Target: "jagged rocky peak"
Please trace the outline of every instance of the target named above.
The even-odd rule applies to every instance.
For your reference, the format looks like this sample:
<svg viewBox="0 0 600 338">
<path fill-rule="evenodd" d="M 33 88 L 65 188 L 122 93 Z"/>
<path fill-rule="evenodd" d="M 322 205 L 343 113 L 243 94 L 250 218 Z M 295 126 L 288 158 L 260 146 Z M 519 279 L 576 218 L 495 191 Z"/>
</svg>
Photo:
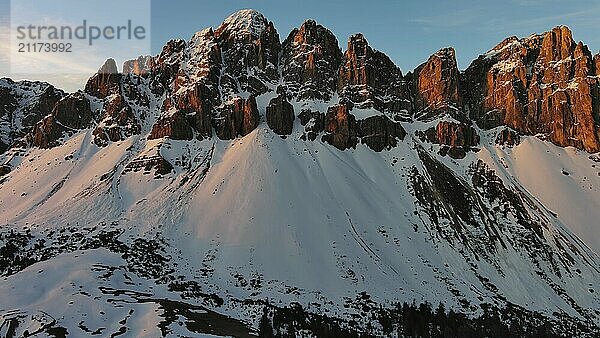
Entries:
<svg viewBox="0 0 600 338">
<path fill-rule="evenodd" d="M 151 61 L 146 57 L 141 57 L 130 62 L 124 62 L 128 69 L 128 75 L 119 74 L 115 59 L 107 59 L 98 72 L 89 79 L 85 87 L 85 92 L 92 97 L 83 97 L 89 107 L 94 99 L 100 99 L 98 103 L 102 105 L 102 110 L 94 120 L 100 119 L 93 132 L 93 142 L 99 146 L 106 146 L 110 141 L 116 142 L 141 132 L 141 126 L 130 105 L 129 100 L 133 100 L 140 106 L 148 105 L 137 87 L 138 81 L 133 82 L 129 76 L 139 71 L 140 75 Z M 79 106 L 71 105 L 65 109 L 81 109 Z M 74 110 L 69 113 L 74 113 L 78 110 Z"/>
<path fill-rule="evenodd" d="M 100 68 L 97 73 L 100 74 L 114 74 L 118 73 L 118 69 L 116 63 L 116 61 L 112 58 L 108 58 Z"/>
<path fill-rule="evenodd" d="M 109 57 L 96 73 L 87 81 L 85 88 L 85 92 L 93 96 L 100 98 L 104 98 L 112 94 L 114 94 L 120 91 L 119 87 L 121 76 L 118 72 L 115 60 Z"/>
<path fill-rule="evenodd" d="M 154 65 L 154 57 L 147 55 L 143 55 L 145 56 L 140 56 L 134 59 L 124 61 L 123 66 L 123 74 L 132 74 L 142 76 L 149 74 Z"/>
<path fill-rule="evenodd" d="M 483 128 L 492 128 L 503 124 L 523 134 L 541 134 L 554 143 L 561 146 L 572 146 L 591 152 L 600 151 L 600 131 L 598 114 L 600 102 L 597 98 L 598 79 L 595 75 L 593 56 L 583 43 L 575 43 L 568 27 L 560 26 L 546 33 L 533 35 L 523 39 L 509 38 L 473 62 L 465 72 L 463 79 L 464 88 L 463 92 L 473 119 Z"/>
<path fill-rule="evenodd" d="M 247 92 L 254 95 L 260 95 L 270 90 L 268 83 L 275 84 L 279 79 L 278 63 L 281 46 L 279 36 L 272 22 L 268 21 L 263 15 L 256 11 L 247 9 L 236 12 L 227 18 L 214 32 L 215 38 L 222 51 L 222 55 L 224 74 L 221 80 L 221 85 L 227 97 L 232 97 L 239 93 Z"/>
<path fill-rule="evenodd" d="M 232 14 L 224 20 L 217 30 L 217 35 L 221 36 L 226 35 L 228 38 L 232 36 L 239 39 L 244 39 L 248 38 L 253 40 L 260 38 L 261 34 L 266 30 L 269 25 L 269 21 L 265 18 L 263 14 L 253 9 L 243 9 Z"/>
<path fill-rule="evenodd" d="M 283 43 L 282 48 L 282 74 L 290 96 L 302 100 L 318 99 L 326 101 L 330 99 L 336 89 L 337 72 L 341 63 L 342 53 L 337 40 L 333 33 L 313 20 L 307 20 L 298 28 L 294 28 Z"/>
<path fill-rule="evenodd" d="M 462 100 L 460 92 L 460 73 L 457 66 L 455 51 L 453 48 L 449 47 L 440 50 L 431 56 L 427 61 L 416 68 L 411 80 L 414 94 L 415 117 L 420 120 L 427 120 L 448 114 L 457 119 L 463 121 L 467 119 L 462 112 Z"/>
<path fill-rule="evenodd" d="M 600 76 L 600 53 L 594 56 L 594 62 L 595 72 L 596 76 Z"/>
<path fill-rule="evenodd" d="M 539 57 L 539 61 L 547 63 L 550 62 L 563 60 L 572 56 L 575 47 L 575 43 L 573 39 L 571 30 L 566 26 L 559 26 L 554 28 L 550 31 L 543 34 L 542 44 Z"/>
<path fill-rule="evenodd" d="M 348 47 L 344 55 L 339 72 L 338 89 L 341 99 L 354 104 L 359 108 L 374 108 L 383 112 L 389 112 L 396 119 L 406 119 L 410 113 L 411 106 L 408 93 L 408 89 L 404 82 L 401 70 L 383 53 L 372 49 L 363 35 L 359 33 L 349 37 Z"/>
</svg>

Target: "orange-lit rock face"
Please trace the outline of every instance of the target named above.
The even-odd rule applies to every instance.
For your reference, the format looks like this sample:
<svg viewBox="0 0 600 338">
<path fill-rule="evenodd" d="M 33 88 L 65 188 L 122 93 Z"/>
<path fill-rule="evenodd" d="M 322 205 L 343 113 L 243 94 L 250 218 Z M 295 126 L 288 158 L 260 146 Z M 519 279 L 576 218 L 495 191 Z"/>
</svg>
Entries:
<svg viewBox="0 0 600 338">
<path fill-rule="evenodd" d="M 154 58 L 151 56 L 140 56 L 137 58 L 132 60 L 128 60 L 123 63 L 123 74 L 132 74 L 140 76 L 144 76 L 149 75 L 149 73 L 154 66 Z"/>
<path fill-rule="evenodd" d="M 325 131 L 326 133 L 323 137 L 323 141 L 330 143 L 337 148 L 342 150 L 355 147 L 358 141 L 356 130 L 356 121 L 354 116 L 350 114 L 347 106 L 341 104 L 329 108 L 325 118 Z"/>
<path fill-rule="evenodd" d="M 62 137 L 64 132 L 74 130 L 90 127 L 91 122 L 98 118 L 91 110 L 89 102 L 81 92 L 77 92 L 64 97 L 58 101 L 54 107 L 51 113 L 35 125 L 31 132 L 27 137 L 30 144 L 42 148 L 50 148 L 57 145 L 57 141 Z"/>
<path fill-rule="evenodd" d="M 408 116 L 411 110 L 410 97 L 407 87 L 404 82 L 400 69 L 384 54 L 371 48 L 362 34 L 357 34 L 350 37 L 347 50 L 344 55 L 338 76 L 338 91 L 342 100 L 347 102 L 351 102 L 361 108 L 374 108 L 381 111 L 387 111 L 401 118 Z"/>
<path fill-rule="evenodd" d="M 439 51 L 430 57 L 427 62 L 418 67 L 415 71 L 415 83 L 413 84 L 415 93 L 415 109 L 418 119 L 427 119 L 448 113 L 457 118 L 463 119 L 459 112 L 462 102 L 459 88 L 459 72 L 456 61 L 454 48 L 446 48 Z"/>
<path fill-rule="evenodd" d="M 258 125 L 260 119 L 255 98 L 254 96 L 250 96 L 247 100 L 240 97 L 234 97 L 232 101 L 219 108 L 218 116 L 214 121 L 214 125 L 217 136 L 221 139 L 233 139 L 239 136 L 245 136 L 254 130 Z"/>
<path fill-rule="evenodd" d="M 546 134 L 549 140 L 561 146 L 572 146 L 592 152 L 600 150 L 598 84 L 594 62 L 590 52 L 583 43 L 576 44 L 573 40 L 570 30 L 563 26 L 541 35 L 534 35 L 524 39 L 509 38 L 473 63 L 465 73 L 466 88 L 465 95 L 469 96 L 468 103 L 473 117 L 484 127 L 491 127 L 504 124 L 526 134 Z"/>
<path fill-rule="evenodd" d="M 478 145 L 479 141 L 479 137 L 475 131 L 474 128 L 468 125 L 455 123 L 454 122 L 440 121 L 435 128 L 431 128 L 426 131 L 427 138 L 430 142 L 453 147 L 469 147 Z"/>
<path fill-rule="evenodd" d="M 176 111 L 170 115 L 165 116 L 157 121 L 153 126 L 148 139 L 156 139 L 164 137 L 168 137 L 175 140 L 191 140 L 193 137 L 193 132 L 191 127 L 184 114 L 180 111 Z"/>
</svg>

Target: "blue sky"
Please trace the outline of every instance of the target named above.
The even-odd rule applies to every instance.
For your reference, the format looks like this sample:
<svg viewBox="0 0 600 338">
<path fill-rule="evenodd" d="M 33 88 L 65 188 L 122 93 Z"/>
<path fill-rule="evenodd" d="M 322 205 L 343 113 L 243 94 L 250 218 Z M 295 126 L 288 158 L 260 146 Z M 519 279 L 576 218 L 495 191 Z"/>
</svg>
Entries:
<svg viewBox="0 0 600 338">
<path fill-rule="evenodd" d="M 542 32 L 561 24 L 571 27 L 576 41 L 583 40 L 595 54 L 600 48 L 600 1 L 578 0 L 520 0 L 486 1 L 461 0 L 449 1 L 394 1 L 390 0 L 370 1 L 313 0 L 293 1 L 260 0 L 256 1 L 152 0 L 152 6 L 152 53 L 157 54 L 167 40 L 174 38 L 188 39 L 194 32 L 209 26 L 216 27 L 225 17 L 239 9 L 252 8 L 260 11 L 273 22 L 283 41 L 292 28 L 299 26 L 306 19 L 311 18 L 333 31 L 337 37 L 343 50 L 349 35 L 359 32 L 364 33 L 372 47 L 386 53 L 405 73 L 413 69 L 442 47 L 455 46 L 460 69 L 466 68 L 472 60 L 492 47 L 506 37 L 511 35 L 526 36 L 535 32 Z M 8 0 L 0 0 L 0 25 L 6 20 Z M 71 90 L 77 83 L 56 83 Z M 0 76 L 5 76 L 0 54 Z M 7 40 L 0 41 L 0 46 L 7 46 Z"/>
<path fill-rule="evenodd" d="M 478 55 L 488 50 L 509 35 L 526 36 L 534 32 L 542 32 L 562 23 L 572 28 L 575 40 L 582 40 L 596 53 L 600 47 L 600 1 L 576 0 L 572 1 L 558 0 L 514 0 L 492 1 L 478 0 L 430 1 L 424 0 L 414 1 L 370 0 L 363 1 L 319 0 L 287 1 L 266 0 L 260 1 L 208 1 L 186 0 L 168 2 L 159 0 L 152 0 L 153 50 L 158 53 L 164 41 L 176 37 L 189 38 L 193 32 L 208 26 L 216 27 L 230 13 L 243 8 L 254 8 L 273 21 L 283 41 L 292 28 L 299 26 L 306 18 L 312 18 L 335 33 L 341 46 L 345 48 L 348 36 L 357 32 L 364 33 L 372 47 L 388 54 L 404 72 L 413 69 L 441 47 L 452 46 L 456 48 L 460 67 L 464 69 Z"/>
</svg>

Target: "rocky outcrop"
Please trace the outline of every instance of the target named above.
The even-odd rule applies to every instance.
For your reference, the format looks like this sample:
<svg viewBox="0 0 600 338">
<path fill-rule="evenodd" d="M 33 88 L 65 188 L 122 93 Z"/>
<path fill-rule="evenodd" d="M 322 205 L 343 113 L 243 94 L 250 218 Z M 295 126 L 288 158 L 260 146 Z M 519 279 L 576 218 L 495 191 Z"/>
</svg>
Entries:
<svg viewBox="0 0 600 338">
<path fill-rule="evenodd" d="M 469 147 L 479 145 L 479 137 L 473 127 L 469 125 L 458 123 L 445 121 L 441 121 L 433 128 L 428 129 L 425 133 L 428 141 L 434 143 L 442 145 L 447 145 L 453 147 Z"/>
<path fill-rule="evenodd" d="M 125 166 L 123 170 L 123 174 L 134 172 L 143 171 L 145 175 L 154 171 L 156 177 L 160 177 L 163 175 L 169 174 L 174 169 L 170 162 L 168 161 L 159 154 L 152 156 L 145 156 L 137 158 L 131 161 Z"/>
<path fill-rule="evenodd" d="M 148 139 L 156 139 L 166 137 L 176 140 L 191 140 L 194 136 L 192 128 L 189 123 L 187 117 L 180 111 L 171 111 L 167 115 L 160 118 L 153 126 Z"/>
<path fill-rule="evenodd" d="M 0 165 L 0 178 L 8 174 L 12 171 L 12 168 L 8 165 Z"/>
<path fill-rule="evenodd" d="M 325 130 L 326 134 L 322 136 L 322 141 L 326 142 L 341 150 L 344 150 L 350 148 L 355 148 L 358 142 L 357 125 L 354 115 L 350 114 L 348 106 L 343 104 L 339 104 L 328 108 L 328 111 L 325 117 Z"/>
<path fill-rule="evenodd" d="M 322 137 L 322 141 L 330 144 L 339 149 L 344 150 L 350 148 L 355 148 L 359 141 L 375 151 L 379 152 L 397 146 L 399 140 L 403 140 L 406 135 L 406 132 L 399 122 L 392 121 L 387 116 L 383 115 L 370 116 L 362 120 L 356 120 L 355 116 L 350 113 L 350 109 L 347 105 L 341 104 L 329 107 L 327 115 L 321 113 L 309 110 L 303 110 L 299 116 L 300 122 L 305 128 L 305 132 L 301 138 L 305 140 L 315 140 L 318 134 L 324 129 L 325 133 Z"/>
<path fill-rule="evenodd" d="M 359 108 L 373 108 L 383 112 L 389 112 L 396 119 L 407 119 L 410 113 L 411 105 L 407 87 L 404 82 L 400 69 L 384 54 L 371 48 L 362 34 L 357 34 L 350 37 L 347 50 L 344 55 L 339 72 L 338 89 L 341 100 L 346 103 L 350 103 Z"/>
<path fill-rule="evenodd" d="M 547 139 L 560 146 L 572 146 L 591 152 L 600 151 L 600 128 L 599 107 L 600 103 L 597 99 L 598 78 L 595 77 L 594 64 L 592 55 L 585 45 L 573 41 L 571 32 L 565 25 L 540 35 L 533 35 L 524 39 L 513 37 L 507 39 L 474 62 L 464 73 L 464 94 L 473 118 L 481 127 L 490 128 L 500 125 L 505 125 L 523 134 L 545 134 Z"/>
<path fill-rule="evenodd" d="M 86 93 L 101 100 L 103 105 L 102 114 L 99 123 L 93 132 L 94 139 L 94 143 L 99 146 L 105 146 L 110 142 L 116 142 L 141 132 L 141 125 L 134 113 L 129 101 L 132 101 L 135 105 L 148 107 L 149 104 L 147 96 L 143 95 L 139 90 L 140 81 L 138 77 L 131 75 L 124 76 L 118 73 L 114 59 L 108 59 L 105 63 L 93 77 L 88 80 L 85 89 Z"/>
<path fill-rule="evenodd" d="M 56 117 L 50 114 L 38 123 L 36 125 L 32 131 L 27 137 L 30 144 L 42 148 L 50 148 L 58 145 L 57 142 L 63 135 L 66 130 L 61 124 L 56 122 Z"/>
<path fill-rule="evenodd" d="M 217 29 L 208 28 L 194 34 L 189 41 L 170 40 L 158 56 L 143 56 L 123 63 L 124 74 L 119 74 L 114 60 L 108 59 L 100 69 L 86 84 L 85 92 L 93 107 L 103 107 L 99 115 L 91 117 L 90 107 L 67 106 L 77 101 L 71 97 L 54 110 L 63 95 L 49 87 L 37 102 L 36 112 L 22 118 L 23 129 L 33 143 L 46 147 L 67 131 L 87 127 L 95 120 L 94 142 L 100 146 L 141 133 L 147 115 L 162 111 L 148 138 L 203 139 L 212 137 L 214 128 L 218 138 L 231 139 L 246 135 L 258 126 L 260 118 L 255 98 L 274 89 L 280 82 L 282 89 L 265 109 L 266 125 L 282 137 L 292 133 L 295 117 L 292 101 L 328 101 L 339 95 L 339 104 L 329 109 L 327 114 L 305 108 L 298 116 L 304 128 L 303 139 L 314 140 L 324 131 L 323 139 L 341 149 L 353 148 L 359 141 L 379 152 L 394 146 L 405 136 L 399 121 L 423 120 L 430 121 L 447 115 L 459 128 L 442 121 L 433 131 L 435 142 L 451 148 L 468 148 L 477 143 L 466 126 L 474 122 L 486 130 L 503 125 L 515 133 L 500 135 L 497 142 L 514 145 L 520 135 L 539 135 L 561 146 L 572 146 L 592 152 L 600 150 L 600 55 L 593 56 L 585 45 L 574 42 L 568 27 L 557 27 L 550 32 L 521 39 L 512 36 L 480 57 L 462 74 L 458 71 L 454 49 L 445 48 L 432 55 L 427 61 L 405 76 L 386 55 L 371 48 L 362 33 L 350 36 L 346 52 L 342 54 L 334 34 L 311 19 L 290 33 L 282 46 L 273 24 L 257 11 L 243 10 L 229 16 Z M 0 98 L 5 103 L 0 116 L 0 151 L 5 151 L 19 134 L 13 130 L 18 123 L 8 115 L 23 103 L 0 85 Z M 359 121 L 349 112 L 358 110 L 370 118 Z"/>
<path fill-rule="evenodd" d="M 462 112 L 462 101 L 460 93 L 460 75 L 457 65 L 454 48 L 444 48 L 437 52 L 429 58 L 427 62 L 421 65 L 415 69 L 414 74 L 409 75 L 414 98 L 415 119 L 429 121 L 434 118 L 448 114 L 458 120 L 465 121 L 466 119 Z"/>
<path fill-rule="evenodd" d="M 444 155 L 448 154 L 454 158 L 465 158 L 466 152 L 479 144 L 479 137 L 472 126 L 465 124 L 446 121 L 440 121 L 436 126 L 426 130 L 424 134 L 427 141 L 441 145 L 440 154 Z"/>
<path fill-rule="evenodd" d="M 520 137 L 518 133 L 513 130 L 508 128 L 503 128 L 498 134 L 495 140 L 495 143 L 499 145 L 504 145 L 511 146 L 511 147 L 519 144 L 520 142 Z"/>
<path fill-rule="evenodd" d="M 102 99 L 110 95 L 120 93 L 120 82 L 121 76 L 118 72 L 115 60 L 111 58 L 106 60 L 102 67 L 98 71 L 98 72 L 87 81 L 85 88 L 85 92 L 91 95 Z"/>
<path fill-rule="evenodd" d="M 309 109 L 303 109 L 298 116 L 301 124 L 304 128 L 304 132 L 300 139 L 304 140 L 308 140 L 312 141 L 316 140 L 318 135 L 325 130 L 325 114 L 317 111 L 313 111 Z"/>
<path fill-rule="evenodd" d="M 307 20 L 298 28 L 294 28 L 282 45 L 282 75 L 290 96 L 299 100 L 309 100 L 314 99 L 328 101 L 336 90 L 337 73 L 342 59 L 342 54 L 336 38 L 331 31 L 311 20 Z"/>
<path fill-rule="evenodd" d="M 254 130 L 258 125 L 260 117 L 258 111 L 255 98 L 254 96 L 250 96 L 247 100 L 240 97 L 235 97 L 229 102 L 218 108 L 217 115 L 213 121 L 215 130 L 218 137 L 223 140 L 235 139 L 238 136 L 245 136 Z"/>
<path fill-rule="evenodd" d="M 41 119 L 50 114 L 57 102 L 67 94 L 47 83 L 27 81 L 20 81 L 16 82 L 9 79 L 4 78 L 0 80 L 0 153 L 17 144 L 21 138 L 30 133 L 33 128 Z"/>
<path fill-rule="evenodd" d="M 199 82 L 178 92 L 170 98 L 164 101 L 164 110 L 167 112 L 174 109 L 180 112 L 184 115 L 188 116 L 189 125 L 195 130 L 198 139 L 210 138 L 212 134 L 211 114 L 215 103 L 212 99 L 212 94 L 210 89 L 203 83 Z"/>
<path fill-rule="evenodd" d="M 153 75 L 152 82 L 155 94 L 161 94 L 165 91 L 172 90 L 174 93 L 177 89 L 177 85 L 181 82 L 180 77 L 186 73 L 182 70 L 182 63 L 186 62 L 185 53 L 187 46 L 186 41 L 179 39 L 175 40 L 171 40 L 166 43 L 161 52 L 156 58 L 152 70 Z M 183 81 L 187 79 L 182 76 Z"/>
<path fill-rule="evenodd" d="M 124 139 L 132 135 L 140 134 L 141 130 L 141 127 L 130 106 L 125 101 L 124 97 L 121 95 L 115 95 L 107 99 L 103 107 L 104 117 L 102 121 L 93 132 L 95 145 L 102 146 L 107 145 L 109 141 L 116 142 Z"/>
<path fill-rule="evenodd" d="M 385 149 L 390 149 L 397 146 L 398 140 L 403 140 L 406 135 L 406 132 L 400 123 L 392 121 L 387 117 L 383 115 L 369 117 L 363 120 L 359 120 L 357 123 L 358 136 L 360 137 L 362 143 L 366 145 L 374 151 L 379 152 Z"/>
<path fill-rule="evenodd" d="M 57 141 L 67 133 L 90 127 L 95 117 L 90 107 L 90 103 L 87 97 L 81 92 L 76 92 L 65 97 L 58 102 L 51 113 L 37 124 L 32 131 L 27 137 L 30 144 L 42 148 L 49 148 L 58 145 Z"/>
<path fill-rule="evenodd" d="M 287 101 L 285 93 L 280 93 L 278 96 L 272 99 L 266 109 L 266 120 L 269 127 L 272 130 L 277 134 L 281 136 L 292 134 L 293 124 L 295 117 L 293 106 Z"/>
<path fill-rule="evenodd" d="M 174 92 L 179 91 L 183 87 L 195 86 L 200 80 L 209 90 L 210 95 L 205 95 L 204 98 L 209 98 L 212 105 L 220 105 L 221 95 L 219 88 L 223 58 L 222 53 L 222 49 L 219 44 L 212 28 L 208 28 L 196 33 L 187 44 L 184 55 L 176 55 L 174 60 L 179 60 L 181 65 L 177 74 L 177 78 L 175 82 Z M 234 62 L 239 62 L 235 59 Z"/>
</svg>

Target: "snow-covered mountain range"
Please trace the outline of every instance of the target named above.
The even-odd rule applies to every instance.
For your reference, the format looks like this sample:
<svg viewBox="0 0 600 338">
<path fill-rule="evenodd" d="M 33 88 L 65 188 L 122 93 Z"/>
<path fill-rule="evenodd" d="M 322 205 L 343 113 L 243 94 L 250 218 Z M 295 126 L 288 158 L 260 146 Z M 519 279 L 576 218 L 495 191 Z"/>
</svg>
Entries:
<svg viewBox="0 0 600 338">
<path fill-rule="evenodd" d="M 273 23 L 254 10 L 243 10 L 229 16 L 219 27 L 196 32 L 189 40 L 170 40 L 158 56 L 141 56 L 124 64 L 120 73 L 113 59 L 107 61 L 80 92 L 66 93 L 46 83 L 0 81 L 0 337 L 41 336 L 235 336 L 412 335 L 595 336 L 600 331 L 600 55 L 594 55 L 563 26 L 524 38 L 509 37 L 459 72 L 453 48 L 441 49 L 415 70 L 405 75 L 385 54 L 372 48 L 362 34 L 352 35 L 343 51 L 331 31 L 309 19 L 282 41 Z M 441 303 L 445 311 L 426 310 Z"/>
</svg>

